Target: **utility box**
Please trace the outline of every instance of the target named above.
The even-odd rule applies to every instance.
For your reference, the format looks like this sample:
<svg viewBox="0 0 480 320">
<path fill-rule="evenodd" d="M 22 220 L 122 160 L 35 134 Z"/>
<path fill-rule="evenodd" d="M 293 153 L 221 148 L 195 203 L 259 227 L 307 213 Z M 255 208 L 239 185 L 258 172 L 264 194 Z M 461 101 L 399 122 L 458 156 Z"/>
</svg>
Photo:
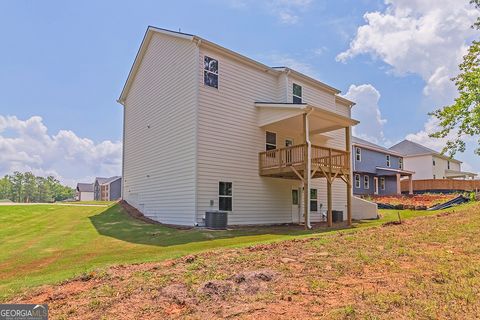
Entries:
<svg viewBox="0 0 480 320">
<path fill-rule="evenodd" d="M 332 210 L 332 221 L 335 223 L 339 222 L 343 222 L 343 211 Z"/>
<path fill-rule="evenodd" d="M 227 228 L 228 220 L 228 213 L 223 211 L 207 211 L 205 217 L 205 224 L 206 228 L 218 230 L 223 230 Z"/>
</svg>

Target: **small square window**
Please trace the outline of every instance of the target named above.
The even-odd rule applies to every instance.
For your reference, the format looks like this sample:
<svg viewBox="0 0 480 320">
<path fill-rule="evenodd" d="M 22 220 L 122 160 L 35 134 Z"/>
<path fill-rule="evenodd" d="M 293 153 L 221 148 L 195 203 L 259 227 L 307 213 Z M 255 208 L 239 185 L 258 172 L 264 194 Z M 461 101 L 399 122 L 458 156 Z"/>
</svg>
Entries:
<svg viewBox="0 0 480 320">
<path fill-rule="evenodd" d="M 218 88 L 218 60 L 216 60 L 205 55 L 204 60 L 204 84 L 211 87 Z"/>
<path fill-rule="evenodd" d="M 364 189 L 369 189 L 369 177 L 370 176 L 366 175 L 364 177 Z"/>
<path fill-rule="evenodd" d="M 360 188 L 361 184 L 360 180 L 360 176 L 359 174 L 355 174 L 354 176 L 355 180 L 355 186 L 356 188 Z"/>
<path fill-rule="evenodd" d="M 386 155 L 386 163 L 387 167 L 390 167 L 391 165 L 390 155 Z"/>
<path fill-rule="evenodd" d="M 355 153 L 356 161 L 359 161 L 360 163 L 361 159 L 361 148 L 357 147 L 355 149 Z"/>
</svg>

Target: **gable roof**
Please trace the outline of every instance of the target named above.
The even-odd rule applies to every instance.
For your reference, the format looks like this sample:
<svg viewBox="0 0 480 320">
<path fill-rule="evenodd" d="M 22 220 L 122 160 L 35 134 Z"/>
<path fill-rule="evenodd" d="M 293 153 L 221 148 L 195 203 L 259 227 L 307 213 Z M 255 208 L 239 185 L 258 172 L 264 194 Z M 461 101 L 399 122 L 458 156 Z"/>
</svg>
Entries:
<svg viewBox="0 0 480 320">
<path fill-rule="evenodd" d="M 107 178 L 97 177 L 95 180 L 96 183 L 97 181 L 99 185 L 102 185 L 109 184 L 121 178 L 121 176 L 112 176 L 114 177 Z"/>
<path fill-rule="evenodd" d="M 93 192 L 94 190 L 94 184 L 92 183 L 77 183 L 77 191 L 82 192 Z"/>
<path fill-rule="evenodd" d="M 352 145 L 361 147 L 362 148 L 368 149 L 379 152 L 383 153 L 397 156 L 401 157 L 404 156 L 400 153 L 395 151 L 373 143 L 363 139 L 353 136 L 352 137 Z"/>
<path fill-rule="evenodd" d="M 126 97 L 135 77 L 153 34 L 157 33 L 172 36 L 194 42 L 199 46 L 204 46 L 221 52 L 233 58 L 262 69 L 263 71 L 275 74 L 290 73 L 325 90 L 329 91 L 336 95 L 340 93 L 341 91 L 322 82 L 290 68 L 284 67 L 271 67 L 249 58 L 245 56 L 195 35 L 156 27 L 152 26 L 148 26 L 141 44 L 121 93 L 117 101 L 121 104 L 124 104 Z M 343 97 L 336 96 L 338 102 L 352 106 L 356 104 L 355 103 Z"/>
<path fill-rule="evenodd" d="M 461 161 L 455 159 L 441 154 L 441 153 L 412 141 L 406 139 L 390 147 L 390 149 L 401 153 L 406 157 L 420 156 L 425 155 L 434 155 L 441 158 L 452 161 L 456 162 L 461 163 Z"/>
</svg>

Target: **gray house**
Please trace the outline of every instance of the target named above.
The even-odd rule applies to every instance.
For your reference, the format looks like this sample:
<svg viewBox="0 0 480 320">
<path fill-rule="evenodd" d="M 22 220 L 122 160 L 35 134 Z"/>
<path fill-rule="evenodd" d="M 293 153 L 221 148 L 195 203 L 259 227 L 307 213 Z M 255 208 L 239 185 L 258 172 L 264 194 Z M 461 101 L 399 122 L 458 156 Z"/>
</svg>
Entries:
<svg viewBox="0 0 480 320">
<path fill-rule="evenodd" d="M 410 179 L 410 193 L 412 193 L 412 176 L 414 172 L 405 170 L 403 160 L 402 154 L 356 137 L 352 137 L 352 160 L 353 182 L 353 193 L 357 195 L 388 195 L 401 194 L 400 180 L 405 179 Z"/>
<path fill-rule="evenodd" d="M 94 184 L 94 199 L 97 201 L 113 201 L 117 200 L 121 198 L 121 191 L 122 177 L 118 176 L 108 178 L 96 177 Z"/>
</svg>

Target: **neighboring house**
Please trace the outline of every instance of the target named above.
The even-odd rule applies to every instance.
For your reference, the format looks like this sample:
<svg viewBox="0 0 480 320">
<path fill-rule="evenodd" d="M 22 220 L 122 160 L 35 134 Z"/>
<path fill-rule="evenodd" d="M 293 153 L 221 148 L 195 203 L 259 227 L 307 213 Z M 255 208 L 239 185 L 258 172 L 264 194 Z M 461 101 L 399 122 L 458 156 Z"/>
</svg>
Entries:
<svg viewBox="0 0 480 320">
<path fill-rule="evenodd" d="M 77 183 L 76 192 L 76 197 L 75 197 L 77 201 L 90 201 L 94 200 L 94 184 L 92 183 Z"/>
<path fill-rule="evenodd" d="M 118 176 L 107 178 L 96 177 L 94 184 L 94 199 L 98 201 L 113 201 L 117 200 L 121 198 L 122 177 Z"/>
<path fill-rule="evenodd" d="M 389 149 L 403 154 L 405 168 L 415 172 L 413 176 L 413 180 L 434 179 L 473 179 L 477 174 L 469 172 L 461 171 L 461 164 L 462 162 L 453 158 L 443 155 L 436 151 L 423 146 L 417 143 L 408 140 L 404 140 Z"/>
<path fill-rule="evenodd" d="M 326 209 L 343 211 L 345 219 L 349 218 L 351 191 L 344 181 L 350 181 L 350 127 L 358 122 L 350 118 L 352 102 L 339 96 L 339 91 L 317 80 L 285 67 L 269 67 L 197 36 L 150 27 L 146 33 L 119 100 L 124 107 L 123 172 L 123 199 L 138 209 L 148 217 L 164 223 L 179 225 L 204 225 L 205 212 L 211 210 L 228 211 L 229 225 L 296 223 L 311 219 L 319 219 Z M 372 216 L 376 216 L 376 207 L 371 206 Z"/>
<path fill-rule="evenodd" d="M 404 169 L 404 160 L 402 155 L 397 152 L 356 137 L 352 137 L 353 187 L 353 193 L 357 195 L 386 195 L 401 194 L 401 179 L 409 179 L 412 188 L 412 175 L 415 173 Z M 410 188 L 410 193 L 413 193 L 413 189 Z"/>
</svg>

